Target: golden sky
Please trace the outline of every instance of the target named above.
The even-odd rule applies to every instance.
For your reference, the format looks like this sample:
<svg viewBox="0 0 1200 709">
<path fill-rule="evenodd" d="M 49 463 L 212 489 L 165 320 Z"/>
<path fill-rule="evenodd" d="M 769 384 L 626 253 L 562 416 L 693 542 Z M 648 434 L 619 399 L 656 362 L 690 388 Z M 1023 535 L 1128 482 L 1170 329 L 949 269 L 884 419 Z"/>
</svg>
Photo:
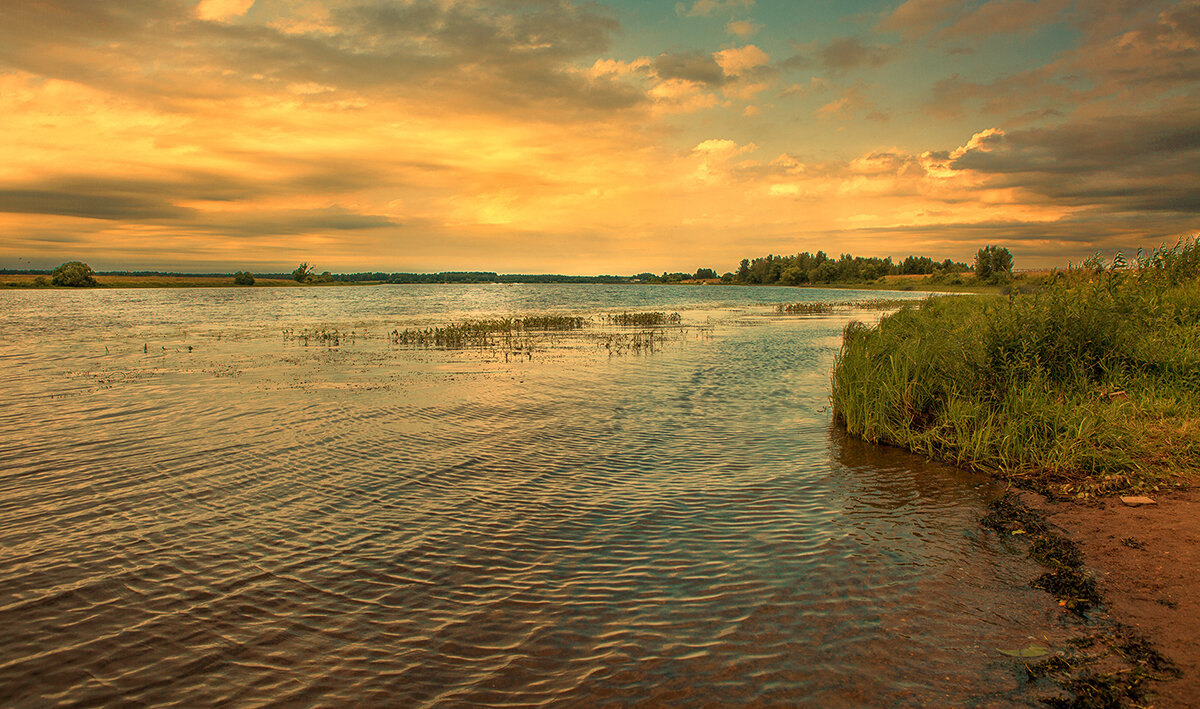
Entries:
<svg viewBox="0 0 1200 709">
<path fill-rule="evenodd" d="M 1009 246 L 1019 267 L 1062 264 L 1099 250 L 1150 248 L 1200 229 L 1200 2 L 1017 0 L 978 1 L 695 0 L 585 3 L 566 0 L 46 0 L 0 4 L 0 267 L 49 267 L 78 258 L 99 269 L 288 271 L 303 260 L 333 272 L 474 270 L 582 274 L 734 269 L 742 257 L 814 251 L 903 258 L 909 254 L 968 260 L 985 243 Z"/>
</svg>

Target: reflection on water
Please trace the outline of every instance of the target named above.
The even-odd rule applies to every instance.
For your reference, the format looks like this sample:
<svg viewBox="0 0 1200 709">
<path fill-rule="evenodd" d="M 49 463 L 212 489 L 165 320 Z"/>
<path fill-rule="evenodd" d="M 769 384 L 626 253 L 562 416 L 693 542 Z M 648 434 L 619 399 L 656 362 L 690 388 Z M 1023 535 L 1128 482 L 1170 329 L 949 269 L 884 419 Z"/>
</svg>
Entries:
<svg viewBox="0 0 1200 709">
<path fill-rule="evenodd" d="M 10 293 L 0 352 L 8 401 L 0 413 L 0 690 L 13 704 L 263 702 L 378 705 L 744 703 L 829 706 L 1008 705 L 1031 701 L 1022 675 L 995 648 L 1017 646 L 1058 622 L 1042 594 L 1023 587 L 1032 571 L 974 523 L 990 488 L 983 479 L 845 438 L 828 423 L 828 374 L 847 315 L 766 318 L 766 303 L 822 297 L 822 291 L 717 288 L 448 286 L 359 289 Z M 586 341 L 568 339 L 530 359 L 507 361 L 493 353 L 398 350 L 376 335 L 393 326 L 482 314 L 552 311 L 591 314 L 628 309 L 679 310 L 706 335 L 681 337 L 652 356 L 610 357 Z M 336 347 L 306 347 L 279 337 L 280 328 L 330 323 L 359 336 Z"/>
</svg>

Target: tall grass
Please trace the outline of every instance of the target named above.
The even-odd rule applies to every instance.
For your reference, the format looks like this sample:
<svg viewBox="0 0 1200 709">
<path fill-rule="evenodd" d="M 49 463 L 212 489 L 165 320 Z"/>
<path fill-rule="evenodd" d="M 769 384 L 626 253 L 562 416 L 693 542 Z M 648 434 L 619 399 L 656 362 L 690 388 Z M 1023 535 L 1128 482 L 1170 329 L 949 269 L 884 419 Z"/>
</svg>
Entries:
<svg viewBox="0 0 1200 709">
<path fill-rule="evenodd" d="M 835 416 L 851 433 L 872 441 L 897 445 L 964 466 L 996 472 L 1046 490 L 1084 495 L 1149 488 L 1194 477 L 1200 467 L 1200 245 L 1193 239 L 1127 262 L 1119 255 L 1111 264 L 1096 258 L 1055 276 L 1037 292 L 1015 294 L 1007 298 L 946 297 L 929 300 L 888 317 L 872 329 L 853 322 L 847 329 L 834 369 L 832 397 Z"/>
</svg>

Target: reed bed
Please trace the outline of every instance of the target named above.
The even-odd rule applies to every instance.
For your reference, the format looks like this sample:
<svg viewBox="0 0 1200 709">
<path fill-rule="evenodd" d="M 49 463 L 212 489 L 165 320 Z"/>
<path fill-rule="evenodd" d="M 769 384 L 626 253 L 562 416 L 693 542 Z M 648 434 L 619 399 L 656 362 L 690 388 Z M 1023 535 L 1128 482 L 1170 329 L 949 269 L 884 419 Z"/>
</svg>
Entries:
<svg viewBox="0 0 1200 709">
<path fill-rule="evenodd" d="M 357 341 L 359 333 L 355 331 L 345 332 L 335 328 L 321 326 L 323 327 L 303 328 L 304 329 L 287 328 L 283 329 L 283 337 L 285 342 L 296 342 L 308 347 L 310 343 L 332 347 L 337 347 L 344 343 L 351 344 Z"/>
<path fill-rule="evenodd" d="M 1053 276 L 1040 291 L 999 297 L 938 297 L 890 315 L 871 329 L 855 322 L 847 326 L 833 374 L 832 399 L 835 418 L 853 434 L 871 441 L 893 444 L 966 467 L 990 471 L 1047 492 L 1080 496 L 1149 490 L 1195 478 L 1200 469 L 1200 250 L 1195 239 L 1126 262 L 1120 255 L 1110 264 L 1097 259 Z"/>
<path fill-rule="evenodd" d="M 835 303 L 826 301 L 816 301 L 812 302 L 802 302 L 786 304 L 782 303 L 775 305 L 775 313 L 780 314 L 825 314 L 834 312 L 836 305 Z"/>
<path fill-rule="evenodd" d="M 661 330 L 646 330 L 648 331 L 610 333 L 603 335 L 602 344 L 610 355 L 635 354 L 644 354 L 652 353 L 662 348 L 667 343 L 667 334 Z"/>
<path fill-rule="evenodd" d="M 603 321 L 608 324 L 624 327 L 649 327 L 681 324 L 682 318 L 678 312 L 668 314 L 664 312 L 624 312 L 617 314 L 610 314 L 603 316 Z"/>
<path fill-rule="evenodd" d="M 585 318 L 577 316 L 553 315 L 533 315 L 523 317 L 470 320 L 439 327 L 395 329 L 388 333 L 388 339 L 392 344 L 404 346 L 434 347 L 446 349 L 486 348 L 503 346 L 507 348 L 528 349 L 532 344 L 532 335 L 539 333 L 562 332 L 584 328 L 590 322 Z"/>
<path fill-rule="evenodd" d="M 918 299 L 878 299 L 876 300 L 854 301 L 813 301 L 793 303 L 779 303 L 774 306 L 774 313 L 779 314 L 828 314 L 840 309 L 888 310 L 919 303 Z"/>
</svg>

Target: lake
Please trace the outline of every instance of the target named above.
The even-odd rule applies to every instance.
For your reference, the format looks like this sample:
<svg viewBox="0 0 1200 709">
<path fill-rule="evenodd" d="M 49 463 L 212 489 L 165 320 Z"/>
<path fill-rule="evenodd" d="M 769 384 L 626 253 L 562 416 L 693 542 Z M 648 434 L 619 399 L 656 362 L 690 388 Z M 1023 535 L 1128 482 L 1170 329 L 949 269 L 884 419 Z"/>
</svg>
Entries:
<svg viewBox="0 0 1200 709">
<path fill-rule="evenodd" d="M 1064 622 L 1049 596 L 1026 585 L 1041 570 L 976 523 L 994 489 L 985 478 L 846 438 L 830 421 L 828 380 L 843 328 L 849 320 L 874 321 L 883 310 L 844 306 L 813 315 L 777 315 L 773 303 L 915 297 L 909 294 L 810 289 L 615 285 L 415 285 L 331 288 L 1 291 L 0 371 L 6 395 L 0 419 L 0 695 L 10 707 L 65 704 L 510 705 L 747 704 L 824 706 L 1025 706 L 1037 696 L 1019 663 L 998 650 L 1025 646 Z M 392 333 L 474 319 L 534 314 L 582 315 L 589 323 L 580 331 L 530 335 L 516 344 L 449 350 L 399 345 Z M 679 312 L 682 321 L 648 346 L 635 346 L 645 329 L 613 326 L 603 316 L 626 312 Z"/>
</svg>

